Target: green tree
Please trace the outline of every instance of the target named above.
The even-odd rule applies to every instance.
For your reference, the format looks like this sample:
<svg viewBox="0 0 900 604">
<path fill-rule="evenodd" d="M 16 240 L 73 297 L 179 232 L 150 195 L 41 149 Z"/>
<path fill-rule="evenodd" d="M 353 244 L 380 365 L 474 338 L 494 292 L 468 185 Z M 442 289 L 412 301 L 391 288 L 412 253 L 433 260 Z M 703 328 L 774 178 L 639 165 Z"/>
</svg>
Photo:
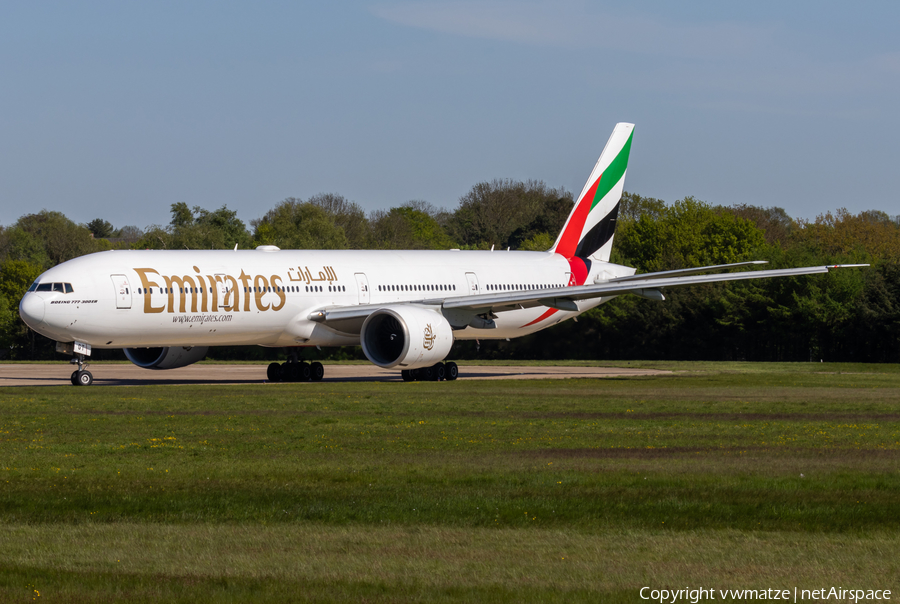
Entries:
<svg viewBox="0 0 900 604">
<path fill-rule="evenodd" d="M 186 203 L 182 202 L 178 202 L 170 205 L 172 218 L 170 224 L 171 228 L 175 229 L 192 226 L 194 222 L 194 218 L 193 214 Z"/>
<path fill-rule="evenodd" d="M 514 249 L 524 249 L 525 241 L 532 241 L 532 246 L 534 238 L 543 235 L 549 235 L 554 242 L 556 237 L 562 230 L 574 204 L 571 194 L 561 189 L 554 192 L 566 195 L 553 200 L 552 196 L 540 202 L 538 215 L 528 223 L 523 225 L 514 231 L 507 242 L 507 247 Z"/>
<path fill-rule="evenodd" d="M 238 219 L 236 211 L 230 210 L 225 205 L 212 212 L 196 205 L 191 211 L 185 203 L 180 202 L 170 205 L 172 220 L 166 228 L 155 225 L 149 227 L 131 247 L 135 249 L 230 249 L 237 245 L 245 248 L 252 244 L 250 235 L 242 221 Z"/>
<path fill-rule="evenodd" d="M 0 358 L 7 356 L 16 344 L 27 341 L 28 335 L 28 329 L 18 316 L 18 304 L 27 289 L 42 272 L 41 267 L 22 260 L 8 260 L 0 264 Z"/>
<path fill-rule="evenodd" d="M 15 307 L 5 295 L 0 294 L 0 359 L 4 358 L 8 355 L 15 342 L 17 328 L 19 327 L 20 320 Z"/>
<path fill-rule="evenodd" d="M 799 220 L 800 227 L 794 235 L 797 243 L 806 247 L 814 253 L 828 259 L 829 262 L 850 261 L 866 262 L 870 259 L 889 259 L 893 261 L 900 260 L 900 228 L 885 212 L 867 211 L 854 215 L 843 208 L 834 213 L 829 212 L 819 216 L 813 221 Z"/>
<path fill-rule="evenodd" d="M 173 236 L 168 230 L 161 226 L 157 225 L 152 225 L 147 228 L 135 242 L 131 244 L 131 249 L 173 249 Z"/>
<path fill-rule="evenodd" d="M 38 237 L 16 225 L 0 230 L 0 261 L 7 260 L 23 260 L 39 266 L 47 268 L 51 267 L 51 262 L 42 242 Z"/>
<path fill-rule="evenodd" d="M 537 233 L 532 237 L 524 241 L 519 247 L 520 250 L 529 251 L 546 251 L 550 249 L 555 242 L 555 236 L 548 233 Z"/>
<path fill-rule="evenodd" d="M 95 239 L 86 227 L 76 224 L 59 212 L 44 210 L 38 213 L 22 216 L 11 229 L 14 233 L 18 229 L 31 236 L 30 242 L 23 238 L 18 239 L 18 243 L 24 243 L 28 251 L 8 253 L 7 257 L 35 262 L 42 255 L 46 258 L 42 268 L 49 268 L 67 260 L 93 252 L 106 250 L 112 248 L 107 240 Z M 42 249 L 43 254 L 33 254 L 33 243 L 37 241 Z"/>
<path fill-rule="evenodd" d="M 127 225 L 115 231 L 109 241 L 116 247 L 120 249 L 127 249 L 132 246 L 142 238 L 145 232 L 136 226 L 131 225 Z"/>
<path fill-rule="evenodd" d="M 175 226 L 173 209 L 173 233 L 175 246 L 196 249 L 226 249 L 233 248 L 236 244 L 240 247 L 248 247 L 251 243 L 250 235 L 242 221 L 238 219 L 236 211 L 230 210 L 224 205 L 216 211 L 208 211 L 196 205 L 193 209 L 193 220 L 191 224 L 182 226 Z"/>
<path fill-rule="evenodd" d="M 323 209 L 331 218 L 334 224 L 342 229 L 348 241 L 348 247 L 352 249 L 367 249 L 371 247 L 371 232 L 369 222 L 363 209 L 357 203 L 348 201 L 342 195 L 331 193 L 325 193 L 312 196 L 307 202 Z"/>
<path fill-rule="evenodd" d="M 617 234 L 616 246 L 620 255 L 631 262 L 641 273 L 737 262 L 749 259 L 752 254 L 765 246 L 763 233 L 751 222 L 691 197 L 678 201 L 656 221 L 646 214 Z"/>
<path fill-rule="evenodd" d="M 411 202 L 403 206 L 385 211 L 377 211 L 373 213 L 371 222 L 375 247 L 382 249 L 448 249 L 453 247 L 453 243 L 434 216 L 434 210 L 422 202 Z"/>
<path fill-rule="evenodd" d="M 4 295 L 9 300 L 17 305 L 20 300 L 28 288 L 43 271 L 42 267 L 38 266 L 26 261 L 18 260 L 8 260 L 0 264 L 0 294 Z"/>
<path fill-rule="evenodd" d="M 792 219 L 783 208 L 777 207 L 762 208 L 762 207 L 744 204 L 740 204 L 724 209 L 737 216 L 753 223 L 762 231 L 768 244 L 781 247 L 787 246 L 798 227 L 797 222 Z"/>
<path fill-rule="evenodd" d="M 342 228 L 336 225 L 330 215 L 319 206 L 294 198 L 287 198 L 265 214 L 262 218 L 251 223 L 254 227 L 253 241 L 258 245 L 276 245 L 283 249 L 348 249 L 349 242 Z"/>
<path fill-rule="evenodd" d="M 108 238 L 112 236 L 114 232 L 114 228 L 112 224 L 105 220 L 100 218 L 96 218 L 85 225 L 96 239 L 104 238 Z"/>
<path fill-rule="evenodd" d="M 620 207 L 617 218 L 618 226 L 621 226 L 623 222 L 635 222 L 645 216 L 649 219 L 654 221 L 658 220 L 664 216 L 667 210 L 665 202 L 655 198 L 645 197 L 629 192 L 623 192 L 620 202 Z"/>
<path fill-rule="evenodd" d="M 548 187 L 543 181 L 530 181 L 496 180 L 478 183 L 465 195 L 461 197 L 459 206 L 448 219 L 447 230 L 450 237 L 464 246 L 489 247 L 493 245 L 501 248 L 514 247 L 537 233 L 560 229 L 571 207 L 571 194 L 563 188 L 555 189 Z"/>
</svg>

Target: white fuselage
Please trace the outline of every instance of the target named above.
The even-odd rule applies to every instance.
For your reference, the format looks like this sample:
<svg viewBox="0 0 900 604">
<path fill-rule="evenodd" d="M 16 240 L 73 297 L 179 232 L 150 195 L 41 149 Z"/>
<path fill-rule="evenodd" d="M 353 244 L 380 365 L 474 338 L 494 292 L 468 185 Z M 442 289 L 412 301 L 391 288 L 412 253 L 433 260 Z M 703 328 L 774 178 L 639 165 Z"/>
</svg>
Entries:
<svg viewBox="0 0 900 604">
<path fill-rule="evenodd" d="M 23 299 L 19 310 L 30 327 L 59 342 L 82 342 L 97 348 L 246 345 L 280 346 L 359 345 L 359 336 L 338 332 L 308 318 L 319 309 L 360 305 L 386 305 L 428 301 L 439 308 L 441 300 L 494 292 L 562 287 L 574 284 L 566 258 L 550 252 L 470 251 L 304 251 L 259 249 L 250 251 L 108 251 L 73 259 L 45 272 Z M 454 332 L 455 339 L 513 338 L 538 331 L 611 299 L 606 297 L 578 302 L 578 312 L 535 307 L 499 313 L 494 329 L 465 328 Z M 632 274 L 634 269 L 595 261 L 586 282 Z M 45 284 L 71 284 L 49 288 Z"/>
</svg>

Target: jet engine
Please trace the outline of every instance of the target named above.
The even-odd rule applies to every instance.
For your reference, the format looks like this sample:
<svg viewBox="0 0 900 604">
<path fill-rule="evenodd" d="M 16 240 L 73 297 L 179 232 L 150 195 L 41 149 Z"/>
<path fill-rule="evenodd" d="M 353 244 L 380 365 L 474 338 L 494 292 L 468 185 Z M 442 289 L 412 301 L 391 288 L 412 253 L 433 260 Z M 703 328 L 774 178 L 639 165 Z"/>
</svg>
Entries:
<svg viewBox="0 0 900 604">
<path fill-rule="evenodd" d="M 431 366 L 443 360 L 449 353 L 453 342 L 452 329 L 447 320 L 437 312 L 421 307 L 404 305 L 382 308 L 369 315 L 363 324 L 360 335 L 362 348 L 367 358 L 374 364 L 384 368 L 392 368 L 398 366 L 404 369 L 412 369 Z"/>
<path fill-rule="evenodd" d="M 208 351 L 208 347 L 202 346 L 200 347 L 175 347 L 153 348 L 124 348 L 124 352 L 129 361 L 142 368 L 163 370 L 183 367 L 197 362 L 203 359 Z"/>
</svg>

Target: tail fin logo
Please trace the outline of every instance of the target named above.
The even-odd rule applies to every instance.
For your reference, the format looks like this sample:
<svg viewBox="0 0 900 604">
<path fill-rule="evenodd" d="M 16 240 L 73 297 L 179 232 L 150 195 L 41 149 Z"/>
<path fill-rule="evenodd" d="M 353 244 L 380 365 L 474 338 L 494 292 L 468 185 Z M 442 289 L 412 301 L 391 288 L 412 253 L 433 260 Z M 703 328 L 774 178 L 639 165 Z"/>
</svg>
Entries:
<svg viewBox="0 0 900 604">
<path fill-rule="evenodd" d="M 615 128 L 592 172 L 555 245 L 551 250 L 567 258 L 577 257 L 588 258 L 597 255 L 599 260 L 608 261 L 610 246 L 605 247 L 613 238 L 630 150 L 634 128 L 633 124 L 619 123 Z"/>
<path fill-rule="evenodd" d="M 562 255 L 568 262 L 571 269 L 568 286 L 584 285 L 590 272 L 592 260 L 608 262 L 616 226 L 620 200 L 624 187 L 624 180 L 633 137 L 634 125 L 629 123 L 618 123 L 613 131 L 554 245 L 549 251 Z M 546 320 L 558 312 L 556 308 L 549 308 L 538 317 L 522 327 L 528 327 Z"/>
</svg>

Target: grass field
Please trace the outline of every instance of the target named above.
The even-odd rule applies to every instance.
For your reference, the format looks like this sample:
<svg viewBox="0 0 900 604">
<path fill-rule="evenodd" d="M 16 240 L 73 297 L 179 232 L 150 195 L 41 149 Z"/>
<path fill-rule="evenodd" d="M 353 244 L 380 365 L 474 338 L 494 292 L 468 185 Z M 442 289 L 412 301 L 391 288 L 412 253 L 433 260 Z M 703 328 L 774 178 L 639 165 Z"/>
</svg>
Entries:
<svg viewBox="0 0 900 604">
<path fill-rule="evenodd" d="M 491 381 L 440 383 L 336 383 L 229 386 L 82 388 L 5 388 L 0 395 L 0 601 L 104 602 L 303 601 L 330 602 L 637 602 L 640 588 L 781 589 L 835 587 L 900 590 L 900 367 L 822 364 L 632 363 L 676 370 L 673 375 L 595 380 Z"/>
</svg>

